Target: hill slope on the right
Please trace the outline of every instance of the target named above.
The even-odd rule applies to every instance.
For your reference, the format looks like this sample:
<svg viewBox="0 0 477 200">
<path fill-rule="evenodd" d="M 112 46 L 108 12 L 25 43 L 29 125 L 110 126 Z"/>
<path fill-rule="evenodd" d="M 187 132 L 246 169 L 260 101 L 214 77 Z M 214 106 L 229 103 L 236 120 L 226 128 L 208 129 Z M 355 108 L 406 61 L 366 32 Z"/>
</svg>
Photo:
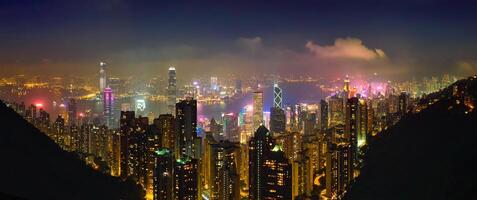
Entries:
<svg viewBox="0 0 477 200">
<path fill-rule="evenodd" d="M 477 148 L 477 143 L 475 139 L 477 134 L 477 111 L 473 108 L 476 104 L 477 98 L 477 80 L 474 76 L 457 82 L 444 90 L 430 95 L 421 101 L 420 105 L 430 105 L 418 113 L 405 115 L 396 125 L 381 133 L 378 138 L 373 138 L 367 151 L 362 170 L 360 175 L 352 185 L 346 195 L 345 199 L 430 199 L 477 199 L 477 192 L 475 185 L 477 170 L 476 160 Z"/>
</svg>

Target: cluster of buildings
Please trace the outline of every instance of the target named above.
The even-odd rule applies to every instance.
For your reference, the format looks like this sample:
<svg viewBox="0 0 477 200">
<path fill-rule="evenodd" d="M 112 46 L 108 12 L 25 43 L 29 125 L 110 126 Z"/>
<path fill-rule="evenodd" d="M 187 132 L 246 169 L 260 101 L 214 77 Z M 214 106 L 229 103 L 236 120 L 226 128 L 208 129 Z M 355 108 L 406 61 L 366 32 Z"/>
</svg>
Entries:
<svg viewBox="0 0 477 200">
<path fill-rule="evenodd" d="M 349 77 L 345 78 L 340 89 L 330 96 L 315 103 L 283 105 L 283 91 L 278 82 L 273 83 L 273 103 L 270 112 L 264 112 L 264 92 L 258 89 L 252 93 L 252 104 L 246 106 L 238 112 L 224 113 L 220 118 L 207 121 L 198 119 L 197 112 L 198 101 L 194 97 L 200 95 L 199 87 L 192 87 L 184 99 L 178 92 L 175 67 L 170 67 L 168 71 L 167 98 L 167 112 L 151 118 L 127 106 L 122 106 L 118 116 L 114 108 L 115 98 L 105 71 L 105 64 L 101 62 L 99 87 L 103 104 L 103 112 L 100 117 L 77 112 L 77 104 L 74 98 L 68 99 L 64 109 L 64 113 L 53 120 L 39 105 L 12 104 L 13 108 L 26 119 L 40 129 L 65 150 L 75 152 L 93 168 L 123 179 L 131 179 L 143 187 L 147 199 L 164 200 L 221 199 L 266 199 L 270 200 L 289 199 L 340 199 L 358 175 L 362 160 L 369 138 L 397 122 L 404 115 L 408 112 L 416 110 L 413 96 L 405 89 L 397 87 L 384 93 L 374 93 L 362 94 L 352 86 Z M 221 90 L 216 78 L 212 77 L 209 91 L 219 96 Z M 241 82 L 237 82 L 236 88 L 241 88 Z"/>
</svg>

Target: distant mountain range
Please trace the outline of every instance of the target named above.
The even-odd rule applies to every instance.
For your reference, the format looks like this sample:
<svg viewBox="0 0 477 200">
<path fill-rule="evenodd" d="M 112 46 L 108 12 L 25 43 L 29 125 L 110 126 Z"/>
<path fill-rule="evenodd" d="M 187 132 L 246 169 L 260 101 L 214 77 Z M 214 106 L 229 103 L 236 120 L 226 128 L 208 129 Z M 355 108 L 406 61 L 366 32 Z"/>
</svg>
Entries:
<svg viewBox="0 0 477 200">
<path fill-rule="evenodd" d="M 359 199 L 371 200 L 376 199 L 459 199 L 477 199 L 477 190 L 475 186 L 477 170 L 476 158 L 477 152 L 476 138 L 477 134 L 477 113 L 474 108 L 477 98 L 477 80 L 474 76 L 457 82 L 444 90 L 430 95 L 421 101 L 421 105 L 429 105 L 419 113 L 405 115 L 398 124 L 379 134 L 379 138 L 374 138 L 368 149 L 360 175 L 347 193 L 345 198 L 350 200 Z"/>
<path fill-rule="evenodd" d="M 0 199 L 49 199 L 47 200 L 64 199 L 90 200 L 99 199 L 121 199 L 125 200 L 134 199 L 143 199 L 144 195 L 141 188 L 130 182 L 124 182 L 119 179 L 95 171 L 86 165 L 75 154 L 64 151 L 55 143 L 2 102 L 0 104 Z"/>
</svg>

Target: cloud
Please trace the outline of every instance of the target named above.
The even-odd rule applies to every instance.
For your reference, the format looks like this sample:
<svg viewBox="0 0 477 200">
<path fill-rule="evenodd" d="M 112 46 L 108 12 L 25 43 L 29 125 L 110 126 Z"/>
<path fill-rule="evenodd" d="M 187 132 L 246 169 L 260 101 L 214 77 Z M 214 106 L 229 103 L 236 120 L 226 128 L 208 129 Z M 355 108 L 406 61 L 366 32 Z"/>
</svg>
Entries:
<svg viewBox="0 0 477 200">
<path fill-rule="evenodd" d="M 262 38 L 257 36 L 257 37 L 250 38 L 244 37 L 240 37 L 237 41 L 238 46 L 246 49 L 249 50 L 255 51 L 263 48 L 263 45 Z"/>
<path fill-rule="evenodd" d="M 339 38 L 335 40 L 333 45 L 326 46 L 322 46 L 311 41 L 308 41 L 305 46 L 312 53 L 317 56 L 321 58 L 340 59 L 350 59 L 367 60 L 371 60 L 385 58 L 386 56 L 383 50 L 379 49 L 371 49 L 363 45 L 362 40 L 355 38 Z"/>
<path fill-rule="evenodd" d="M 457 62 L 456 67 L 457 65 L 456 72 L 458 75 L 467 76 L 472 75 L 477 73 L 477 60 L 471 60 L 467 61 L 461 61 Z"/>
</svg>

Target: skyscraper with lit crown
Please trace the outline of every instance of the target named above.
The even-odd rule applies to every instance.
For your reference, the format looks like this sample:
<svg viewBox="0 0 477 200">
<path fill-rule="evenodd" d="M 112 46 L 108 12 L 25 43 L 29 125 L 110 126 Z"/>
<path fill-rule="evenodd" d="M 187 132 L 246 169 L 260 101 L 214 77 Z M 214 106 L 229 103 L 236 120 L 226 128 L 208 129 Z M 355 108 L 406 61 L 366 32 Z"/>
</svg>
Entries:
<svg viewBox="0 0 477 200">
<path fill-rule="evenodd" d="M 255 131 L 259 126 L 263 125 L 263 92 L 261 91 L 257 91 L 253 92 L 253 131 Z"/>
<path fill-rule="evenodd" d="M 104 92 L 102 91 L 107 87 L 107 83 L 106 68 L 106 63 L 102 62 L 100 62 L 100 69 L 99 76 L 100 74 L 99 86 L 100 92 Z"/>
<path fill-rule="evenodd" d="M 168 100 L 167 105 L 170 113 L 172 114 L 176 113 L 174 111 L 177 95 L 177 88 L 176 71 L 175 67 L 171 65 L 169 68 L 168 75 L 168 80 L 167 95 Z"/>
</svg>

